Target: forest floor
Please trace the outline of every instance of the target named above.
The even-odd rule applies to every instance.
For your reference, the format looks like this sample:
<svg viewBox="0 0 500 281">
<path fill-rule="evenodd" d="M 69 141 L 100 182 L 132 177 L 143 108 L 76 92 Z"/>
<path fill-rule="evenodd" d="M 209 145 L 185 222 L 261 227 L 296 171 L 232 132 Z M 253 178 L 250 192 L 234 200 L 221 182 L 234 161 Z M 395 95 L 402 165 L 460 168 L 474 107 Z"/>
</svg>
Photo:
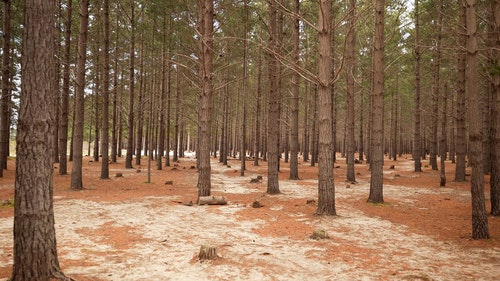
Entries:
<svg viewBox="0 0 500 281">
<path fill-rule="evenodd" d="M 147 183 L 147 161 L 133 169 L 124 169 L 123 158 L 110 166 L 111 180 L 99 180 L 101 164 L 84 159 L 84 189 L 76 192 L 70 189 L 70 176 L 59 176 L 55 168 L 54 188 L 56 231 L 60 264 L 65 274 L 78 280 L 500 280 L 500 218 L 488 216 L 491 239 L 471 240 L 471 225 L 470 182 L 454 183 L 454 165 L 447 162 L 447 186 L 439 187 L 439 173 L 426 166 L 421 174 L 413 172 L 413 162 L 403 157 L 396 161 L 386 160 L 384 167 L 384 204 L 367 204 L 370 173 L 366 164 L 356 164 L 356 183 L 345 182 L 345 159 L 340 159 L 335 163 L 336 209 L 338 215 L 333 217 L 315 216 L 316 206 L 311 200 L 317 200 L 317 168 L 301 162 L 299 168 L 300 181 L 288 180 L 289 164 L 281 163 L 279 195 L 266 195 L 266 161 L 255 167 L 252 161 L 247 162 L 245 176 L 240 176 L 238 160 L 230 160 L 231 168 L 212 159 L 212 195 L 222 195 L 228 198 L 228 205 L 201 206 L 184 204 L 196 200 L 197 171 L 193 168 L 196 159 L 187 157 L 160 171 L 151 169 L 151 183 Z M 7 280 L 12 270 L 12 247 L 13 207 L 5 204 L 0 209 L 0 280 Z M 0 182 L 0 203 L 14 197 L 14 163 L 13 159 Z M 219 259 L 200 262 L 197 257 L 202 245 L 215 246 Z M 317 240 L 310 238 L 314 230 L 325 230 L 330 239 Z M 489 177 L 485 176 L 485 198 L 489 199 Z M 264 179 L 257 183 L 249 183 L 259 175 Z M 264 207 L 252 208 L 253 201 L 257 201 Z M 120 172 L 124 177 L 114 177 Z"/>
</svg>

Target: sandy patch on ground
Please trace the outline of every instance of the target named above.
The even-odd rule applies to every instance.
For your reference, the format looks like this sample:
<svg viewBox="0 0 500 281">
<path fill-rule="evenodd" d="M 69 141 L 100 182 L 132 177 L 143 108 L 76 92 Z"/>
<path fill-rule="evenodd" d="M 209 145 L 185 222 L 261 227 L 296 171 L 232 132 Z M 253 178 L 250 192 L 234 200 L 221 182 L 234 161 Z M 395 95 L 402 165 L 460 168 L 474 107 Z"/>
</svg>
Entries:
<svg viewBox="0 0 500 281">
<path fill-rule="evenodd" d="M 196 200 L 196 170 L 190 169 L 195 159 L 182 159 L 177 166 L 151 172 L 152 183 L 146 183 L 146 165 L 132 170 L 121 169 L 123 164 L 112 164 L 112 174 L 122 172 L 124 177 L 98 181 L 100 163 L 87 162 L 85 168 L 85 190 L 78 192 L 69 190 L 69 176 L 55 176 L 55 196 L 56 229 L 61 267 L 66 274 L 78 280 L 496 280 L 500 274 L 500 218 L 489 217 L 491 239 L 483 241 L 470 241 L 470 195 L 467 189 L 468 183 L 451 183 L 445 188 L 438 188 L 439 176 L 437 172 L 428 170 L 417 174 L 411 172 L 411 160 L 386 161 L 387 166 L 396 163 L 396 170 L 386 169 L 384 187 L 385 203 L 381 205 L 366 204 L 369 188 L 369 172 L 364 165 L 356 165 L 357 183 L 345 183 L 345 165 L 340 158 L 340 168 L 335 169 L 337 217 L 314 217 L 315 206 L 305 201 L 317 198 L 316 168 L 302 162 L 300 169 L 301 181 L 287 181 L 287 164 L 282 165 L 280 187 L 282 195 L 266 195 L 265 162 L 256 168 L 248 161 L 246 175 L 241 178 L 237 169 L 224 166 L 216 161 L 212 162 L 212 195 L 225 195 L 230 203 L 224 206 L 187 206 L 181 203 Z M 12 263 L 12 207 L 3 206 L 0 210 L 0 281 L 9 278 Z M 201 245 L 214 245 L 220 258 L 213 261 L 200 262 L 196 258 Z M 13 174 L 0 180 L 1 199 L 13 198 Z M 315 229 L 326 230 L 330 239 L 314 240 L 309 237 Z M 249 182 L 258 175 L 265 175 L 260 183 Z M 263 208 L 251 208 L 255 199 L 262 204 Z M 165 185 L 166 180 L 172 180 L 174 185 Z"/>
</svg>

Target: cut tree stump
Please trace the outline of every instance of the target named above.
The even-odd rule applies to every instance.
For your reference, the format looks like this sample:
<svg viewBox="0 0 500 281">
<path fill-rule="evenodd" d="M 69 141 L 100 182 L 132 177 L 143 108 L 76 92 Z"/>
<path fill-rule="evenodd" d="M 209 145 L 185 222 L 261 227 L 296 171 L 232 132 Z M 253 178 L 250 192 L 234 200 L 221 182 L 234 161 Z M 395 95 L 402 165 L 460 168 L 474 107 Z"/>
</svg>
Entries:
<svg viewBox="0 0 500 281">
<path fill-rule="evenodd" d="M 200 248 L 200 251 L 198 255 L 198 259 L 201 261 L 206 260 L 213 260 L 219 257 L 217 255 L 216 252 L 216 248 L 212 246 L 204 245 L 203 244 Z"/>
<path fill-rule="evenodd" d="M 318 240 L 325 239 L 329 239 L 329 237 L 326 231 L 324 230 L 314 230 L 312 235 L 309 237 L 312 239 Z"/>
<path fill-rule="evenodd" d="M 225 197 L 223 196 L 200 196 L 198 200 L 198 204 L 201 205 L 226 205 L 227 203 L 227 201 Z"/>
</svg>

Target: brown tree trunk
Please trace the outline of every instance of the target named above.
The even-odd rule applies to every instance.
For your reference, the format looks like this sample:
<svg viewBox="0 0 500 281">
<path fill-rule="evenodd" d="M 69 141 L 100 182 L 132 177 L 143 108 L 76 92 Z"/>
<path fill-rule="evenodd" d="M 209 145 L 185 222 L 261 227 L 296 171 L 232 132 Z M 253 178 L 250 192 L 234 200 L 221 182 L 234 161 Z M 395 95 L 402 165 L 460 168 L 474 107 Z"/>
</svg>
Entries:
<svg viewBox="0 0 500 281">
<path fill-rule="evenodd" d="M 466 124 L 465 120 L 466 114 L 466 95 L 465 88 L 466 78 L 465 74 L 466 70 L 466 52 L 464 51 L 466 47 L 466 42 L 465 27 L 466 23 L 465 16 L 465 7 L 463 7 L 459 27 L 457 33 L 460 40 L 459 45 L 463 47 L 457 51 L 458 61 L 457 101 L 456 123 L 457 129 L 456 138 L 456 158 L 455 177 L 455 181 L 460 182 L 465 181 L 465 175 L 466 163 L 465 159 L 467 147 L 466 132 Z"/>
<path fill-rule="evenodd" d="M 279 168 L 279 131 L 280 105 L 281 99 L 277 73 L 278 75 L 278 63 L 276 56 L 278 51 L 277 46 L 278 37 L 277 18 L 277 9 L 275 0 L 268 0 L 269 14 L 269 52 L 268 61 L 269 91 L 268 100 L 269 106 L 268 111 L 267 140 L 268 162 L 268 170 L 267 193 L 270 194 L 276 194 L 280 193 L 278 176 Z"/>
<path fill-rule="evenodd" d="M 68 134 L 69 112 L 69 101 L 70 71 L 71 49 L 72 4 L 73 1 L 68 1 L 66 8 L 64 47 L 63 64 L 63 80 L 61 102 L 61 110 L 59 140 L 59 175 L 67 175 L 67 166 Z"/>
<path fill-rule="evenodd" d="M 469 104 L 468 113 L 469 121 L 470 163 L 472 168 L 471 181 L 472 221 L 472 239 L 482 239 L 489 238 L 488 221 L 486 213 L 484 189 L 484 180 L 482 152 L 483 139 L 482 126 L 482 114 L 480 102 L 477 48 L 476 0 L 464 0 L 466 11 L 466 28 L 467 40 L 466 49 L 467 53 L 466 60 L 466 78 L 465 82 L 466 88 L 466 92 Z"/>
<path fill-rule="evenodd" d="M 102 156 L 101 171 L 101 179 L 109 179 L 109 97 L 110 93 L 109 89 L 110 79 L 109 75 L 110 67 L 110 57 L 109 50 L 110 52 L 109 41 L 110 37 L 109 4 L 109 0 L 104 0 L 104 52 L 103 85 L 102 124 L 101 152 Z"/>
<path fill-rule="evenodd" d="M 180 101 L 180 92 L 179 69 L 176 69 L 176 78 L 175 76 L 176 82 L 176 88 L 175 107 L 174 128 L 174 135 L 173 156 L 173 162 L 177 162 L 178 160 L 179 137 L 179 123 L 180 123 L 179 119 L 181 102 Z"/>
<path fill-rule="evenodd" d="M 420 26 L 419 19 L 419 0 L 415 0 L 415 47 L 414 51 L 415 63 L 415 84 L 414 107 L 414 129 L 413 148 L 414 170 L 416 172 L 422 172 L 421 157 L 421 106 L 420 102 L 421 92 L 421 88 L 420 84 L 421 80 L 420 73 L 421 53 L 419 33 Z"/>
<path fill-rule="evenodd" d="M 157 170 L 162 170 L 163 163 L 162 162 L 164 154 L 165 146 L 165 135 L 166 131 L 165 118 L 165 112 L 167 109 L 167 101 L 168 103 L 167 90 L 168 82 L 166 77 L 167 71 L 167 64 L 166 37 L 167 27 L 166 20 L 166 14 L 163 19 L 163 29 L 164 31 L 162 41 L 162 53 L 161 58 L 162 62 L 161 69 L 161 92 L 160 99 L 159 122 L 159 132 L 158 145 Z M 167 153 L 166 158 L 168 158 L 168 148 Z"/>
<path fill-rule="evenodd" d="M 500 120 L 500 74 L 497 70 L 492 76 L 492 83 L 491 85 L 493 97 L 492 104 L 492 115 L 491 146 L 491 166 L 490 189 L 491 211 L 491 215 L 500 216 L 500 122 L 497 121 Z M 498 61 L 500 58 L 500 0 L 492 0 L 490 3 L 490 20 L 492 24 L 490 34 L 491 62 L 497 64 L 493 66 L 498 67 Z"/>
<path fill-rule="evenodd" d="M 10 95 L 10 76 L 11 78 L 10 70 L 10 66 L 11 22 L 11 0 L 4 0 L 3 3 L 4 8 L 3 13 L 3 41 L 2 54 L 3 52 L 2 61 L 2 90 L 0 100 L 0 177 L 3 177 L 3 170 L 7 168 L 7 159 L 9 154 L 10 122 L 9 123 L 10 115 L 9 111 Z"/>
<path fill-rule="evenodd" d="M 441 52 L 442 24 L 443 18 L 442 5 L 442 1 L 438 1 L 437 5 L 438 19 L 436 23 L 436 27 L 435 29 L 436 35 L 436 39 L 434 63 L 433 83 L 432 100 L 431 128 L 430 149 L 430 162 L 432 170 L 438 170 L 437 160 L 438 148 L 438 127 L 439 107 L 440 85 Z"/>
<path fill-rule="evenodd" d="M 346 69 L 347 103 L 346 102 L 347 110 L 347 124 L 346 145 L 347 177 L 347 181 L 354 182 L 356 181 L 355 175 L 354 164 L 355 142 L 355 114 L 354 110 L 355 106 L 355 84 L 356 60 L 355 56 L 356 40 L 355 26 L 356 20 L 356 0 L 349 0 L 349 10 L 350 14 L 349 19 L 349 29 L 347 32 L 346 65 Z"/>
<path fill-rule="evenodd" d="M 441 125 L 441 136 L 440 143 L 439 148 L 440 146 L 440 186 L 446 186 L 445 163 L 447 152 L 447 114 L 448 114 L 447 110 L 447 106 L 448 102 L 447 103 L 448 95 L 448 87 L 446 83 L 445 86 L 443 96 L 443 105 Z"/>
<path fill-rule="evenodd" d="M 129 169 L 133 168 L 132 164 L 132 160 L 134 151 L 134 110 L 135 112 L 134 103 L 135 79 L 135 1 L 131 1 L 131 5 L 130 26 L 131 31 L 130 38 L 130 46 L 129 83 L 129 101 L 128 122 L 127 145 L 127 149 L 125 161 L 125 168 Z"/>
<path fill-rule="evenodd" d="M 247 0 L 244 0 L 244 23 L 243 57 L 242 66 L 243 64 L 242 83 L 242 112 L 240 144 L 240 163 L 241 161 L 240 170 L 240 176 L 244 176 L 246 167 L 246 144 L 247 130 L 246 126 L 247 118 L 247 103 L 246 99 L 248 90 L 247 63 L 248 43 L 247 45 L 248 29 L 248 5 Z"/>
<path fill-rule="evenodd" d="M 316 215 L 336 215 L 335 202 L 335 190 L 333 172 L 333 156 L 332 152 L 333 144 L 332 119 L 332 103 L 331 86 L 332 88 L 331 73 L 332 69 L 330 31 L 331 33 L 330 20 L 331 8 L 332 4 L 331 0 L 321 0 L 319 3 L 318 28 L 318 97 L 317 101 L 319 112 L 318 117 L 319 125 L 318 152 L 319 156 L 318 171 L 318 205 Z"/>
<path fill-rule="evenodd" d="M 291 112 L 291 116 L 290 125 L 291 129 L 290 134 L 290 171 L 289 180 L 299 180 L 298 165 L 299 141 L 299 103 L 300 81 L 300 74 L 295 71 L 292 75 L 292 89 Z M 299 67 L 300 61 L 300 21 L 299 17 L 300 13 L 300 0 L 294 0 L 295 14 L 294 12 L 293 51 L 293 60 L 296 67 Z"/>
<path fill-rule="evenodd" d="M 75 115 L 74 121 L 73 150 L 73 161 L 71 177 L 71 188 L 76 189 L 82 189 L 83 187 L 82 173 L 83 143 L 84 117 L 84 100 L 85 78 L 86 51 L 87 43 L 89 11 L 89 0 L 81 0 L 80 5 L 80 23 L 78 45 L 78 51 L 76 69 L 76 78 L 75 101 L 74 109 Z"/>
<path fill-rule="evenodd" d="M 151 116 L 145 117 L 146 102 L 144 98 L 145 93 L 144 89 L 145 85 L 144 55 L 144 34 L 142 33 L 140 34 L 139 67 L 139 87 L 137 105 L 137 118 L 135 144 L 135 165 L 141 165 L 142 151 L 144 147 L 144 155 L 148 155 L 148 145 L 151 145 L 149 136 L 147 132 L 152 132 L 149 130 L 149 126 L 152 122 Z M 144 128 L 144 119 L 149 119 L 149 122 L 146 121 L 146 128 Z M 144 137 L 144 130 L 146 130 L 146 134 Z M 154 32 L 152 40 L 154 42 Z M 148 160 L 149 163 L 149 157 Z"/>
<path fill-rule="evenodd" d="M 255 128 L 254 151 L 254 161 L 253 165 L 258 167 L 259 163 L 259 154 L 261 151 L 260 146 L 261 148 L 261 118 L 262 90 L 262 56 L 261 52 L 262 48 L 259 48 L 257 66 L 258 70 L 257 79 L 257 84 L 255 113 Z"/>
<path fill-rule="evenodd" d="M 95 75 L 94 76 L 94 86 L 93 90 L 94 106 L 94 118 L 95 116 L 94 125 L 94 129 L 93 152 L 93 162 L 99 162 L 99 156 L 100 150 L 99 152 L 100 132 L 100 103 L 99 103 L 101 92 L 100 77 L 101 79 L 101 65 L 100 61 L 101 53 L 97 51 L 100 47 L 101 43 L 100 42 L 101 33 L 99 30 L 97 33 L 98 40 L 97 38 L 96 40 L 93 52 L 95 57 L 93 62 Z M 96 20 L 100 22 L 100 15 L 98 15 Z"/>
<path fill-rule="evenodd" d="M 211 176 L 210 153 L 210 148 L 211 110 L 211 100 L 213 88 L 212 81 L 212 65 L 213 43 L 213 18 L 214 8 L 212 0 L 199 0 L 200 17 L 199 28 L 201 37 L 199 42 L 200 46 L 200 59 L 199 78 L 201 83 L 200 87 L 201 91 L 198 96 L 198 117 L 199 139 L 198 156 L 199 160 L 198 177 L 198 198 L 202 196 L 210 196 L 211 190 Z"/>
<path fill-rule="evenodd" d="M 111 163 L 117 163 L 118 145 L 118 135 L 119 123 L 121 122 L 118 118 L 119 115 L 118 108 L 118 56 L 119 51 L 118 49 L 119 23 L 118 16 L 116 20 L 115 31 L 114 57 L 113 82 L 113 89 L 112 93 L 113 97 L 112 104 L 112 115 L 113 121 L 112 119 L 111 138 Z"/>
<path fill-rule="evenodd" d="M 64 279 L 64 275 L 60 270 L 57 252 L 54 222 L 53 193 L 53 134 L 57 129 L 54 125 L 55 116 L 54 99 L 57 92 L 56 75 L 54 60 L 55 56 L 54 31 L 56 2 L 52 0 L 25 0 L 25 18 L 23 36 L 23 49 L 21 65 L 22 79 L 17 138 L 17 151 L 15 191 L 13 266 L 11 280 L 50 280 L 51 278 Z"/>
<path fill-rule="evenodd" d="M 373 127 L 371 152 L 371 167 L 370 192 L 368 202 L 377 203 L 383 203 L 383 163 L 384 159 L 383 144 L 384 123 L 383 125 L 384 108 L 383 102 L 384 92 L 384 22 L 385 0 L 376 0 L 375 5 L 375 22 L 373 64 L 374 73 L 373 80 Z"/>
</svg>

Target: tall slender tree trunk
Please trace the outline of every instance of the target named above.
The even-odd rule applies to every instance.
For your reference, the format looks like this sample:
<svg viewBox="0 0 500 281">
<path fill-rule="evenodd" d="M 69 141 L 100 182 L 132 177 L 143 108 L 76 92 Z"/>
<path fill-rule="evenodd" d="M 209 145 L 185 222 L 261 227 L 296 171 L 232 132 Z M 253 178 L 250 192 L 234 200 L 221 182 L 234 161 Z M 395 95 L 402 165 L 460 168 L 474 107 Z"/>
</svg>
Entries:
<svg viewBox="0 0 500 281">
<path fill-rule="evenodd" d="M 257 77 L 257 87 L 255 103 L 256 103 L 255 110 L 255 131 L 254 148 L 254 152 L 255 156 L 253 165 L 258 167 L 259 163 L 259 154 L 261 151 L 260 146 L 261 148 L 261 117 L 262 91 L 262 56 L 261 52 L 262 48 L 259 48 L 257 66 L 258 70 Z"/>
<path fill-rule="evenodd" d="M 442 26 L 443 16 L 442 5 L 442 1 L 439 1 L 437 5 L 438 19 L 436 23 L 436 38 L 434 58 L 434 66 L 432 102 L 431 127 L 430 152 L 430 162 L 432 170 L 438 170 L 437 160 L 438 148 L 438 127 L 439 107 L 440 85 L 441 52 Z"/>
<path fill-rule="evenodd" d="M 139 67 L 139 90 L 137 104 L 137 121 L 135 143 L 135 165 L 141 165 L 142 151 L 144 146 L 144 155 L 148 155 L 148 145 L 150 144 L 148 136 L 149 126 L 153 121 L 150 116 L 146 117 L 144 116 L 145 114 L 146 102 L 144 98 L 145 93 L 144 88 L 145 88 L 144 67 L 144 34 L 140 34 Z M 149 123 L 146 123 L 146 135 L 144 138 L 144 118 L 149 119 Z M 154 32 L 152 40 L 154 42 Z M 149 157 L 148 162 L 149 164 Z"/>
<path fill-rule="evenodd" d="M 197 183 L 198 193 L 198 198 L 202 196 L 209 196 L 211 192 L 211 176 L 210 153 L 210 143 L 211 136 L 210 132 L 211 126 L 211 101 L 213 88 L 212 81 L 212 70 L 213 40 L 214 24 L 213 26 L 214 5 L 212 0 L 199 0 L 200 18 L 199 26 L 201 38 L 200 39 L 200 60 L 199 77 L 201 84 L 201 91 L 198 96 L 198 111 L 199 145 L 198 149 L 199 153 L 198 185 Z"/>
<path fill-rule="evenodd" d="M 361 92 L 360 97 L 360 101 L 359 110 L 360 114 L 359 131 L 359 137 L 358 152 L 359 162 L 364 161 L 364 129 L 363 131 L 364 123 L 364 97 L 363 92 Z"/>
<path fill-rule="evenodd" d="M 103 84 L 103 102 L 102 106 L 103 110 L 102 117 L 102 125 L 101 152 L 102 156 L 101 171 L 100 179 L 109 179 L 109 102 L 110 90 L 109 92 L 110 76 L 109 74 L 110 70 L 110 49 L 109 45 L 110 33 L 109 6 L 109 0 L 104 0 L 104 51 Z"/>
<path fill-rule="evenodd" d="M 10 124 L 9 119 L 10 119 L 9 108 L 11 87 L 10 78 L 11 76 L 10 71 L 11 67 L 10 66 L 11 22 L 11 0 L 4 0 L 3 3 L 4 8 L 3 13 L 3 28 L 2 65 L 2 90 L 0 100 L 0 177 L 3 177 L 3 170 L 7 168 L 7 160 L 9 153 Z"/>
<path fill-rule="evenodd" d="M 457 101 L 456 124 L 457 128 L 456 141 L 456 156 L 455 179 L 456 182 L 461 182 L 465 181 L 465 177 L 466 163 L 465 158 L 467 149 L 466 130 L 466 124 L 465 120 L 466 114 L 466 94 L 465 90 L 466 78 L 466 52 L 461 50 L 465 50 L 467 38 L 465 34 L 466 30 L 465 29 L 466 22 L 465 15 L 465 7 L 462 7 L 462 11 L 458 31 L 460 43 L 461 48 L 457 51 L 458 61 L 457 60 L 458 68 L 457 95 Z"/>
<path fill-rule="evenodd" d="M 59 175 L 67 175 L 67 169 L 68 133 L 69 114 L 70 76 L 71 45 L 72 14 L 72 1 L 68 1 L 66 8 L 65 31 L 64 39 L 63 72 L 63 80 L 61 100 L 61 110 L 59 140 Z"/>
<path fill-rule="evenodd" d="M 166 38 L 167 27 L 166 20 L 166 16 L 164 16 L 163 21 L 163 28 L 164 32 L 162 36 L 162 52 L 161 59 L 162 57 L 161 74 L 161 88 L 159 118 L 159 131 L 158 146 L 157 169 L 162 171 L 163 162 L 162 164 L 162 159 L 164 155 L 165 145 L 165 135 L 166 131 L 165 120 L 165 112 L 167 109 L 167 85 L 167 63 Z M 168 148 L 167 150 L 167 159 L 168 157 Z"/>
<path fill-rule="evenodd" d="M 491 162 L 490 190 L 491 210 L 491 215 L 500 216 L 500 122 L 497 121 L 500 120 L 500 73 L 497 71 L 490 75 L 492 75 L 491 91 L 493 96 L 492 105 L 492 115 L 491 146 L 490 154 Z M 491 37 L 490 38 L 491 57 L 492 67 L 498 67 L 500 56 L 500 0 L 492 0 L 490 4 Z"/>
<path fill-rule="evenodd" d="M 180 92 L 179 69 L 175 69 L 176 75 L 176 88 L 175 107 L 174 128 L 174 136 L 173 157 L 173 162 L 177 162 L 178 160 L 179 137 L 179 123 L 180 123 L 179 119 L 181 102 L 180 101 Z"/>
<path fill-rule="evenodd" d="M 446 82 L 443 94 L 443 105 L 441 125 L 441 133 L 440 146 L 439 144 L 440 150 L 440 186 L 446 186 L 446 178 L 445 169 L 446 171 L 445 163 L 447 152 L 447 117 L 448 111 L 447 113 L 448 86 Z"/>
<path fill-rule="evenodd" d="M 269 90 L 268 101 L 269 105 L 268 112 L 267 140 L 268 162 L 268 171 L 267 194 L 276 194 L 280 193 L 279 186 L 278 171 L 279 173 L 279 129 L 280 107 L 281 98 L 277 74 L 278 74 L 278 62 L 276 57 L 278 50 L 278 39 L 277 14 L 277 9 L 275 0 L 268 0 L 269 16 L 269 51 L 268 62 Z"/>
<path fill-rule="evenodd" d="M 58 129 L 54 126 L 55 114 L 54 106 L 55 93 L 57 93 L 56 74 L 54 59 L 56 55 L 54 39 L 56 3 L 54 0 L 26 0 L 24 14 L 23 46 L 21 66 L 22 81 L 18 123 L 14 209 L 14 233 L 12 281 L 29 280 L 37 280 L 66 279 L 60 269 L 57 252 L 54 222 L 53 191 L 53 174 L 54 132 Z"/>
<path fill-rule="evenodd" d="M 349 29 L 347 32 L 347 43 L 348 45 L 346 49 L 346 80 L 347 92 L 346 90 L 347 98 L 347 133 L 346 137 L 347 153 L 346 155 L 347 159 L 347 181 L 354 182 L 356 181 L 355 175 L 354 164 L 355 142 L 355 84 L 356 60 L 355 56 L 356 40 L 355 26 L 356 20 L 356 0 L 349 0 L 349 10 L 350 14 L 349 19 Z"/>
<path fill-rule="evenodd" d="M 421 97 L 421 79 L 420 74 L 421 66 L 421 51 L 419 33 L 420 35 L 419 8 L 419 0 L 415 0 L 415 45 L 414 49 L 415 65 L 415 84 L 414 107 L 414 127 L 413 148 L 414 170 L 416 172 L 422 172 L 421 157 L 421 105 L 420 101 Z"/>
<path fill-rule="evenodd" d="M 333 172 L 333 156 L 332 152 L 333 144 L 332 117 L 332 99 L 331 90 L 332 84 L 331 79 L 332 75 L 331 73 L 332 69 L 330 31 L 331 33 L 330 20 L 331 8 L 332 4 L 331 0 L 319 0 L 318 30 L 318 89 L 318 98 L 317 100 L 319 112 L 318 116 L 319 125 L 318 152 L 319 156 L 318 193 L 318 205 L 316 214 L 321 215 L 336 215 L 335 202 L 335 190 Z"/>
<path fill-rule="evenodd" d="M 248 34 L 248 5 L 247 0 L 244 0 L 244 29 L 243 52 L 243 59 L 242 66 L 243 64 L 242 83 L 242 108 L 241 135 L 240 146 L 241 144 L 240 153 L 241 160 L 240 171 L 240 176 L 244 176 L 246 167 L 246 133 L 247 129 L 246 127 L 247 117 L 246 119 L 247 111 L 247 104 L 248 82 L 247 67 L 248 46 L 247 42 Z"/>
<path fill-rule="evenodd" d="M 83 189 L 82 171 L 83 149 L 84 114 L 84 100 L 85 78 L 86 51 L 87 45 L 88 26 L 89 14 L 89 0 L 80 0 L 80 21 L 77 58 L 76 69 L 76 84 L 74 110 L 75 114 L 74 119 L 73 146 L 73 160 L 71 178 L 71 188 L 76 189 Z"/>
<path fill-rule="evenodd" d="M 100 81 L 101 73 L 100 54 L 97 50 L 100 46 L 100 39 L 96 39 L 97 43 L 93 52 L 95 56 L 94 61 L 95 74 L 94 77 L 94 87 L 93 91 L 95 119 L 94 122 L 94 130 L 93 153 L 93 158 L 94 162 L 99 162 L 99 158 L 100 150 L 99 152 L 100 134 L 100 104 L 101 88 Z M 98 37 L 101 37 L 100 32 L 98 32 Z"/>
<path fill-rule="evenodd" d="M 479 88 L 478 61 L 477 55 L 478 51 L 477 41 L 476 0 L 464 0 L 466 11 L 466 28 L 467 40 L 466 49 L 467 53 L 466 60 L 466 92 L 469 104 L 468 116 L 469 120 L 470 163 L 472 168 L 471 181 L 472 220 L 472 239 L 482 239 L 489 238 L 488 221 L 486 213 L 484 186 L 484 180 L 482 152 L 483 139 L 482 124 L 482 115 Z"/>
<path fill-rule="evenodd" d="M 290 148 L 290 171 L 289 180 L 299 180 L 298 165 L 299 141 L 299 104 L 300 82 L 300 75 L 298 72 L 294 72 L 292 78 L 292 91 L 291 112 L 291 116 Z M 294 0 L 295 7 L 294 22 L 293 45 L 293 57 L 294 63 L 298 68 L 300 64 L 300 0 Z"/>
<path fill-rule="evenodd" d="M 133 168 L 132 161 L 134 150 L 134 102 L 135 80 L 135 0 L 131 1 L 131 3 L 130 27 L 131 31 L 130 38 L 130 51 L 129 80 L 129 103 L 128 122 L 127 145 L 127 149 L 125 163 L 125 168 L 129 169 Z"/>
<path fill-rule="evenodd" d="M 384 159 L 383 142 L 384 123 L 383 125 L 384 107 L 383 101 L 385 88 L 384 87 L 384 22 L 385 0 L 376 0 L 375 5 L 375 22 L 373 64 L 374 73 L 373 80 L 373 126 L 371 154 L 371 165 L 370 194 L 367 202 L 378 203 L 383 203 L 383 163 Z"/>
<path fill-rule="evenodd" d="M 119 72 L 118 65 L 118 54 L 119 52 L 118 47 L 119 25 L 119 21 L 118 16 L 116 20 L 115 31 L 114 58 L 113 77 L 113 89 L 112 93 L 113 97 L 112 104 L 112 117 L 111 142 L 111 163 L 117 163 L 118 145 L 118 135 L 119 123 L 122 123 L 118 118 L 119 115 L 118 110 L 118 70 Z"/>
</svg>

